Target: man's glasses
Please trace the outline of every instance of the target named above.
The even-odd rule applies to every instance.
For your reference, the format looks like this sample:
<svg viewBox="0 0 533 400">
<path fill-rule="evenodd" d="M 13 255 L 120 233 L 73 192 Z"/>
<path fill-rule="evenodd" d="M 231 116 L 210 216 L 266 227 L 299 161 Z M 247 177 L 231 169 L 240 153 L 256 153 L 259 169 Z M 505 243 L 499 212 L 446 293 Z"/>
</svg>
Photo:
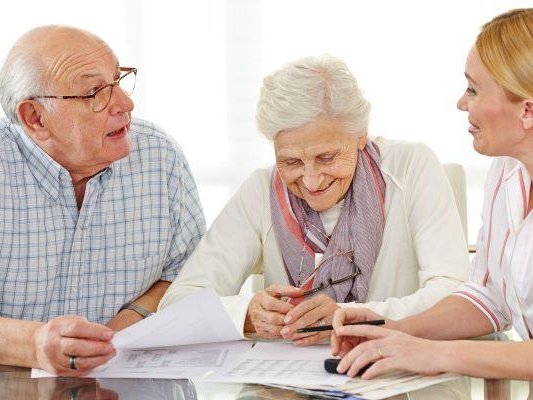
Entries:
<svg viewBox="0 0 533 400">
<path fill-rule="evenodd" d="M 92 112 L 101 112 L 109 105 L 114 87 L 119 86 L 128 96 L 133 93 L 135 86 L 137 69 L 129 67 L 121 67 L 117 70 L 122 74 L 119 78 L 95 90 L 92 94 L 84 95 L 47 96 L 35 96 L 30 98 L 29 100 L 37 99 L 41 98 L 46 99 L 92 99 Z"/>
</svg>

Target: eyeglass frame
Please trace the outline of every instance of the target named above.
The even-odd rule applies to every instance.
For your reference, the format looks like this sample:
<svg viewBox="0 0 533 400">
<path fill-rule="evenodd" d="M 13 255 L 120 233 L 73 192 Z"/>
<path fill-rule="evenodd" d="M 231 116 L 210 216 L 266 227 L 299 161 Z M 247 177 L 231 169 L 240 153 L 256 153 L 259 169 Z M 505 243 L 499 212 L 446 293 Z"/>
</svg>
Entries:
<svg viewBox="0 0 533 400">
<path fill-rule="evenodd" d="M 354 252 L 351 250 L 335 254 L 332 254 L 325 259 L 323 259 L 307 278 L 305 278 L 301 286 L 305 286 L 310 279 L 315 276 L 318 270 L 328 261 L 338 256 L 347 256 L 350 262 L 353 264 L 355 271 L 351 274 L 333 281 L 332 277 L 328 279 L 327 283 L 322 282 L 320 285 L 315 288 L 308 290 L 303 293 L 303 296 L 311 295 L 326 289 L 340 283 L 353 279 L 361 273 L 360 269 L 352 258 L 347 255 Z"/>
<path fill-rule="evenodd" d="M 318 287 L 308 290 L 303 293 L 303 296 L 307 296 L 326 289 L 327 288 L 354 278 L 360 274 L 361 270 L 352 257 L 348 256 L 348 254 L 353 253 L 353 250 L 349 250 L 334 254 L 329 255 L 326 259 L 322 259 L 318 265 L 314 269 L 303 281 L 302 283 L 298 282 L 298 287 L 302 287 L 306 285 L 310 279 L 314 277 L 319 269 L 328 261 L 337 256 L 346 256 L 353 265 L 355 270 L 352 274 L 335 280 L 329 278 L 326 284 L 322 282 Z M 331 238 L 314 225 L 308 221 L 304 221 L 304 232 L 309 229 L 307 226 L 309 225 L 328 240 L 328 245 L 331 241 Z M 302 269 L 306 238 L 304 233 L 304 244 L 302 248 L 302 254 L 300 262 L 299 271 Z M 335 243 L 332 244 L 336 247 Z"/>
<path fill-rule="evenodd" d="M 41 99 L 92 99 L 94 101 L 98 93 L 109 87 L 111 87 L 109 98 L 107 102 L 103 108 L 97 111 L 95 111 L 93 106 L 92 112 L 98 113 L 106 109 L 110 102 L 114 86 L 119 86 L 121 80 L 125 77 L 133 73 L 136 80 L 137 68 L 133 67 L 119 67 L 117 70 L 120 72 L 125 72 L 125 74 L 121 76 L 112 82 L 104 85 L 99 88 L 93 93 L 89 95 L 75 95 L 53 96 L 49 95 L 39 96 L 34 96 L 29 98 L 28 100 Z M 135 83 L 133 89 L 128 95 L 132 93 L 135 87 Z"/>
</svg>

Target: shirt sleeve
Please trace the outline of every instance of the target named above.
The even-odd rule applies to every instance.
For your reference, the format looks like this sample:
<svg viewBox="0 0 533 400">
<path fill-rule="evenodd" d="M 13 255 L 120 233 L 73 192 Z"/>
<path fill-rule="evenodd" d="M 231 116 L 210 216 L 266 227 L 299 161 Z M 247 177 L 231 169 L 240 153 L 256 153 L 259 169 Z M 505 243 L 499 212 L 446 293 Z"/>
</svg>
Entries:
<svg viewBox="0 0 533 400">
<path fill-rule="evenodd" d="M 456 292 L 453 294 L 465 298 L 482 311 L 492 324 L 494 332 L 499 332 L 507 329 L 510 325 L 509 318 L 498 305 L 504 303 L 495 287 L 490 282 L 486 287 L 474 282 L 469 282 L 464 285 Z"/>
<path fill-rule="evenodd" d="M 240 289 L 247 277 L 254 273 L 262 255 L 261 222 L 260 214 L 257 210 L 259 204 L 264 204 L 257 180 L 259 177 L 257 171 L 245 182 L 220 213 L 205 236 L 200 242 L 196 250 L 187 261 L 177 280 L 173 282 L 165 294 L 159 306 L 161 309 L 176 301 L 201 288 L 213 287 L 220 296 L 238 331 L 242 333 L 248 305 L 252 296 L 239 294 Z"/>
<path fill-rule="evenodd" d="M 468 300 L 483 312 L 491 323 L 495 332 L 498 332 L 506 329 L 510 326 L 511 316 L 502 306 L 505 302 L 501 290 L 496 283 L 490 278 L 487 254 L 487 246 L 488 234 L 487 229 L 491 213 L 492 204 L 495 188 L 504 171 L 502 161 L 497 159 L 492 164 L 487 175 L 487 179 L 484 191 L 484 201 L 482 217 L 482 227 L 480 228 L 476 244 L 476 253 L 472 265 L 470 280 L 457 290 L 455 294 Z"/>
<path fill-rule="evenodd" d="M 198 193 L 197 188 L 186 159 L 181 149 L 178 145 L 174 144 L 170 156 L 171 159 L 168 183 L 170 203 L 170 213 L 173 235 L 167 260 L 163 268 L 161 279 L 168 281 L 173 281 L 177 276 L 181 268 L 192 253 L 198 243 L 205 232 L 205 220 Z"/>
<path fill-rule="evenodd" d="M 440 163 L 432 151 L 426 145 L 416 144 L 406 163 L 405 179 L 403 185 L 405 210 L 413 247 L 416 255 L 419 267 L 418 275 L 419 289 L 409 295 L 401 297 L 391 297 L 383 301 L 374 301 L 363 304 L 349 303 L 343 306 L 365 307 L 389 318 L 400 319 L 426 310 L 446 296 L 451 294 L 467 279 L 469 271 L 469 263 L 467 245 L 451 187 Z"/>
</svg>

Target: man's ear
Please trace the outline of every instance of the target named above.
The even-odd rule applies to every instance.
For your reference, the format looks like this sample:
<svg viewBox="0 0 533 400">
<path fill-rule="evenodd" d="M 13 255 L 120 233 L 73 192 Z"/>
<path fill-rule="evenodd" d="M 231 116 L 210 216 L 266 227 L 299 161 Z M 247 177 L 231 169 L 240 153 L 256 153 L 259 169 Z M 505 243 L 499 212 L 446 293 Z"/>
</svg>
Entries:
<svg viewBox="0 0 533 400">
<path fill-rule="evenodd" d="M 523 106 L 522 123 L 523 127 L 525 130 L 529 130 L 533 128 L 533 99 L 526 99 L 522 101 Z"/>
<path fill-rule="evenodd" d="M 28 135 L 37 140 L 43 141 L 48 139 L 50 136 L 49 130 L 44 122 L 43 112 L 45 112 L 43 105 L 34 100 L 22 100 L 17 106 L 17 115 L 22 126 Z"/>
</svg>

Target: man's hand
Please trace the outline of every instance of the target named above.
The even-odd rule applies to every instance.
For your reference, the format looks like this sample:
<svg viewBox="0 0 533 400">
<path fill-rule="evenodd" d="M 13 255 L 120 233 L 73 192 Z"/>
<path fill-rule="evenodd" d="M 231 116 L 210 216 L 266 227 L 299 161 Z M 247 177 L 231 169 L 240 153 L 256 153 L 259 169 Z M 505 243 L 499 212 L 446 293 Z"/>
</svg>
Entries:
<svg viewBox="0 0 533 400">
<path fill-rule="evenodd" d="M 89 322 L 84 318 L 75 316 L 69 317 L 58 317 L 37 328 L 32 337 L 32 344 L 36 359 L 40 368 L 52 373 L 65 376 L 80 376 L 86 374 L 96 367 L 105 363 L 115 356 L 116 352 L 110 341 L 113 336 L 113 331 L 102 325 Z M 70 363 L 70 356 L 74 356 L 76 369 L 72 369 Z"/>
<path fill-rule="evenodd" d="M 296 329 L 312 326 L 326 325 L 331 323 L 335 311 L 339 308 L 333 299 L 326 295 L 320 293 L 320 295 L 302 302 L 288 312 L 284 319 L 285 325 L 281 331 L 281 334 L 284 339 L 293 340 L 296 345 L 309 345 L 323 342 L 330 338 L 331 333 L 330 331 L 310 333 L 296 333 Z"/>
<path fill-rule="evenodd" d="M 261 338 L 270 339 L 277 339 L 281 338 L 280 331 L 285 323 L 283 321 L 285 316 L 294 306 L 285 301 L 288 298 L 303 296 L 303 290 L 292 286 L 276 285 L 272 285 L 262 292 L 257 293 L 252 299 L 249 305 L 246 319 L 244 333 L 257 333 Z"/>
</svg>

